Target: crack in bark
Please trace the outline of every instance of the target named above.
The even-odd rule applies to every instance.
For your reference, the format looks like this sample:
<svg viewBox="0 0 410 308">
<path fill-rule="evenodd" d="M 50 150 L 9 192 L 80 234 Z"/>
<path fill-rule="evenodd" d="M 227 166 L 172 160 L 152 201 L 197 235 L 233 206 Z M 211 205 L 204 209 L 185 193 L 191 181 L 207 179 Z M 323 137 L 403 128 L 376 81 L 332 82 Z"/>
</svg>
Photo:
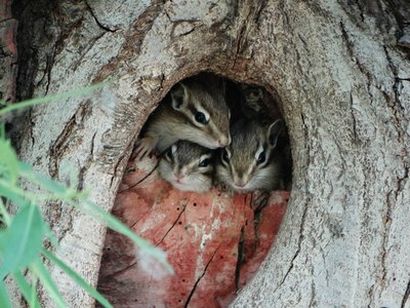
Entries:
<svg viewBox="0 0 410 308">
<path fill-rule="evenodd" d="M 237 36 L 238 38 L 236 42 L 235 55 L 234 61 L 233 62 L 232 67 L 235 67 L 237 62 L 238 57 L 241 51 L 241 46 L 243 38 L 245 34 L 245 29 L 246 27 L 244 23 L 241 27 Z"/>
<path fill-rule="evenodd" d="M 129 145 L 122 153 L 119 157 L 118 161 L 117 162 L 114 166 L 113 172 L 112 175 L 113 175 L 110 180 L 110 188 L 114 187 L 113 186 L 114 180 L 118 178 L 116 175 L 117 175 L 118 169 L 121 164 L 122 166 L 122 164 L 125 159 L 127 163 L 128 161 L 129 155 L 126 154 L 129 152 Z M 107 149 L 107 146 L 104 146 L 105 149 Z M 119 193 L 122 192 L 121 190 Z"/>
<path fill-rule="evenodd" d="M 312 266 L 312 270 L 311 274 L 312 276 L 311 291 L 311 297 L 308 307 L 315 307 L 315 306 L 316 300 L 315 302 L 316 294 L 316 289 L 315 284 L 313 278 L 314 277 L 313 272 L 313 268 Z"/>
<path fill-rule="evenodd" d="M 121 50 L 116 58 L 112 62 L 105 65 L 101 68 L 99 72 L 95 74 L 95 78 L 93 79 L 92 83 L 100 82 L 110 75 L 112 71 L 117 67 L 120 62 L 128 62 L 128 60 L 135 55 L 140 53 L 141 46 L 145 37 L 150 31 L 156 19 L 163 11 L 162 9 L 166 1 L 167 0 L 154 0 L 151 6 L 148 7 L 138 18 L 134 24 L 129 34 L 126 34 L 126 38 Z"/>
<path fill-rule="evenodd" d="M 80 66 L 81 62 L 83 59 L 96 43 L 96 42 L 106 34 L 106 32 L 102 32 L 101 34 L 91 40 L 88 44 L 86 49 L 81 53 L 79 58 L 72 64 L 72 70 L 75 71 L 76 71 L 79 66 Z"/>
<path fill-rule="evenodd" d="M 50 176 L 54 178 L 58 175 L 58 164 L 65 151 L 69 146 L 73 133 L 75 133 L 76 129 L 79 125 L 91 111 L 91 107 L 86 101 L 80 104 L 75 112 L 64 127 L 64 128 L 56 139 L 52 146 L 49 149 L 49 161 L 48 168 Z"/>
<path fill-rule="evenodd" d="M 399 136 L 399 140 L 398 141 L 402 144 L 404 144 L 404 137 L 406 134 L 406 130 L 399 124 L 404 122 L 403 120 L 404 116 L 402 114 L 404 108 L 401 102 L 399 92 L 399 85 L 402 81 L 398 77 L 398 71 L 391 58 L 386 46 L 383 46 L 384 51 L 388 62 L 390 71 L 394 77 L 394 81 L 392 89 L 394 94 L 394 100 L 387 100 L 388 106 L 392 110 L 392 114 L 394 118 L 394 125 L 396 129 Z M 402 149 L 407 152 L 406 148 Z"/>
<path fill-rule="evenodd" d="M 51 82 L 51 71 L 55 60 L 56 52 L 56 47 L 54 46 L 52 54 L 46 56 L 46 67 L 45 72 L 47 79 L 45 94 L 47 95 L 49 91 L 49 89 Z"/>
<path fill-rule="evenodd" d="M 364 23 L 364 12 L 363 7 L 360 2 L 360 0 L 357 0 L 355 1 L 358 8 L 360 12 L 360 17 L 362 22 Z"/>
<path fill-rule="evenodd" d="M 405 186 L 404 181 L 409 179 L 410 167 L 409 165 L 405 166 L 405 169 L 403 177 L 398 177 L 398 191 L 397 189 L 395 196 L 397 202 L 398 195 L 401 191 L 402 192 Z"/>
<path fill-rule="evenodd" d="M 159 242 L 155 244 L 155 246 L 159 246 L 163 241 L 169 233 L 175 226 L 178 222 L 182 215 L 185 211 L 187 205 L 185 204 L 184 204 L 182 209 L 180 213 L 178 215 L 174 222 L 173 222 L 171 226 L 166 232 Z"/>
<path fill-rule="evenodd" d="M 47 95 L 49 91 L 49 87 L 51 82 L 51 72 L 54 62 L 55 64 L 55 59 L 56 51 L 55 53 L 56 47 L 54 44 L 53 48 L 53 52 L 50 54 L 46 54 L 45 57 L 46 62 L 46 66 L 44 70 L 43 74 L 40 80 L 35 84 L 35 88 L 38 88 L 43 82 L 46 77 L 47 80 L 45 84 L 45 95 Z"/>
<path fill-rule="evenodd" d="M 89 4 L 88 1 L 85 1 L 86 6 L 88 10 L 94 19 L 97 25 L 106 32 L 110 32 L 114 33 L 119 29 L 112 29 L 107 26 L 103 25 L 99 20 Z"/>
<path fill-rule="evenodd" d="M 254 6 L 254 2 L 250 2 L 247 6 L 249 10 L 245 18 L 241 22 L 238 33 L 236 37 L 237 37 L 234 49 L 235 49 L 234 59 L 232 62 L 232 67 L 234 68 L 240 55 L 244 51 L 246 44 L 247 46 L 248 35 L 252 26 L 256 26 L 257 29 L 259 25 L 258 23 L 262 10 L 266 7 L 267 1 L 263 0 Z"/>
<path fill-rule="evenodd" d="M 90 168 L 92 161 L 93 163 L 94 150 L 95 138 L 97 133 L 95 132 L 92 137 L 91 142 L 90 154 L 85 161 L 84 165 L 79 169 L 78 180 L 77 190 L 80 191 L 82 191 L 84 187 L 84 179 L 86 171 Z"/>
<path fill-rule="evenodd" d="M 275 293 L 283 284 L 292 270 L 294 266 L 294 262 L 298 256 L 301 250 L 301 246 L 304 238 L 304 229 L 309 202 L 311 197 L 307 196 L 305 207 L 302 214 L 301 222 L 299 230 L 299 235 L 296 252 L 294 254 L 290 262 L 290 265 L 278 286 L 276 287 L 272 293 Z M 303 122 L 305 136 L 305 140 L 309 140 L 308 137 L 307 124 L 306 126 L 305 120 L 303 114 L 301 114 L 302 124 Z M 310 162 L 310 158 L 308 154 L 307 157 L 307 161 L 306 165 L 309 166 Z M 306 192 L 308 195 L 308 191 L 306 187 Z M 308 146 L 308 152 L 309 150 L 309 144 Z"/>
<path fill-rule="evenodd" d="M 236 291 L 238 291 L 240 286 L 240 272 L 245 256 L 244 236 L 244 226 L 241 227 L 239 242 L 238 241 L 237 261 L 235 267 L 235 285 Z"/>
<path fill-rule="evenodd" d="M 274 291 L 273 293 L 275 293 L 278 288 L 281 287 L 290 273 L 294 266 L 294 262 L 295 260 L 298 256 L 301 250 L 301 245 L 304 238 L 304 227 L 306 218 L 307 210 L 308 209 L 307 204 L 309 200 L 308 199 L 305 205 L 305 208 L 302 215 L 302 219 L 299 231 L 299 237 L 298 242 L 297 249 L 290 263 L 290 265 L 282 280 L 279 285 Z"/>
<path fill-rule="evenodd" d="M 404 159 L 407 155 L 408 151 L 404 145 L 405 143 L 405 137 L 406 133 L 404 129 L 400 124 L 404 122 L 402 113 L 404 109 L 400 100 L 399 89 L 398 85 L 402 82 L 398 76 L 397 68 L 394 64 L 389 54 L 387 47 L 383 46 L 384 51 L 388 62 L 390 71 L 394 77 L 394 81 L 392 89 L 393 90 L 394 100 L 391 100 L 387 92 L 384 96 L 388 106 L 391 110 L 393 118 L 393 123 L 398 135 L 397 141 L 402 147 L 400 157 L 403 161 L 404 167 L 404 175 L 396 177 L 396 187 L 389 192 L 386 197 L 387 207 L 386 213 L 384 219 L 384 227 L 382 246 L 382 252 L 381 259 L 382 271 L 381 284 L 385 286 L 385 280 L 387 275 L 386 264 L 386 259 L 388 252 L 387 246 L 388 237 L 390 233 L 390 229 L 392 222 L 391 215 L 392 209 L 397 202 L 400 194 L 405 186 L 404 181 L 408 179 L 409 173 L 409 167 Z M 407 301 L 410 292 L 409 285 L 405 295 L 405 299 L 402 304 Z"/>
<path fill-rule="evenodd" d="M 34 118 L 32 110 L 32 108 L 31 107 L 28 111 L 28 115 L 27 116 L 30 121 L 30 125 L 28 127 L 27 132 L 32 143 L 31 147 L 33 148 L 35 143 L 35 139 L 33 133 L 33 129 L 35 126 Z"/>
<path fill-rule="evenodd" d="M 122 269 L 118 270 L 111 274 L 104 277 L 104 279 L 108 281 L 112 280 L 115 276 L 120 275 L 136 265 L 139 262 L 135 261 L 134 261 Z"/>
<path fill-rule="evenodd" d="M 401 308 L 405 308 L 405 304 L 406 304 L 409 298 L 410 294 L 410 281 L 409 279 L 405 293 L 402 299 L 401 306 Z"/>
<path fill-rule="evenodd" d="M 205 275 L 209 266 L 213 259 L 219 249 L 220 246 L 218 246 L 215 250 L 210 259 L 207 263 L 202 273 L 198 279 L 196 281 L 188 296 L 187 300 L 184 305 L 184 308 L 187 308 L 192 297 L 198 285 L 201 280 Z"/>
<path fill-rule="evenodd" d="M 268 2 L 267 0 L 259 0 L 259 5 L 257 5 L 255 11 L 255 15 L 253 19 L 253 21 L 257 26 L 259 30 L 259 23 L 260 17 L 262 13 L 262 12 L 266 6 Z"/>
<path fill-rule="evenodd" d="M 50 217 L 49 222 L 50 227 L 54 232 L 57 238 L 59 243 L 73 227 L 73 221 L 74 217 L 75 207 L 69 206 L 64 206 L 64 202 L 48 202 L 45 207 L 48 214 L 47 216 Z M 64 211 L 64 217 L 63 214 L 63 209 Z"/>
<path fill-rule="evenodd" d="M 355 44 L 351 42 L 349 35 L 343 22 L 341 21 L 339 24 L 341 29 L 342 37 L 344 41 L 349 55 L 355 63 L 360 72 L 366 77 L 367 81 L 367 87 L 369 95 L 371 96 L 371 94 L 369 90 L 371 81 L 372 79 L 372 75 L 359 60 L 354 50 L 354 48 Z"/>
<path fill-rule="evenodd" d="M 360 141 L 359 140 L 357 132 L 357 122 L 356 117 L 354 113 L 353 100 L 353 96 L 351 90 L 350 93 L 350 102 L 351 116 L 353 121 L 353 125 L 352 126 L 353 128 L 353 132 L 354 142 Z"/>
</svg>

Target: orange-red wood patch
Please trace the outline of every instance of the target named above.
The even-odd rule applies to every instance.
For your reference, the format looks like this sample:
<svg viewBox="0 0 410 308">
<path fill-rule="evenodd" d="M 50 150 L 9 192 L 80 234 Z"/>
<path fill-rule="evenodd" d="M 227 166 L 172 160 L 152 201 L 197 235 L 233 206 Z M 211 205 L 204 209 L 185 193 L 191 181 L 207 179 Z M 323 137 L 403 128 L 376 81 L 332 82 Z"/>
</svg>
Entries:
<svg viewBox="0 0 410 308">
<path fill-rule="evenodd" d="M 267 206 L 257 216 L 250 207 L 251 195 L 221 193 L 215 189 L 203 194 L 182 192 L 172 188 L 155 173 L 135 187 L 130 187 L 145 175 L 154 165 L 154 161 L 149 160 L 138 164 L 136 171 L 129 172 L 123 180 L 114 208 L 113 213 L 140 235 L 165 251 L 175 272 L 174 276 L 162 276 L 160 268 L 146 263 L 143 257 L 138 254 L 132 244 L 122 236 L 110 231 L 107 234 L 100 274 L 99 288 L 116 307 L 225 307 L 232 301 L 238 289 L 244 286 L 252 277 L 265 257 L 276 236 L 286 208 L 288 192 L 273 192 Z M 129 168 L 133 167 L 131 161 Z"/>
</svg>

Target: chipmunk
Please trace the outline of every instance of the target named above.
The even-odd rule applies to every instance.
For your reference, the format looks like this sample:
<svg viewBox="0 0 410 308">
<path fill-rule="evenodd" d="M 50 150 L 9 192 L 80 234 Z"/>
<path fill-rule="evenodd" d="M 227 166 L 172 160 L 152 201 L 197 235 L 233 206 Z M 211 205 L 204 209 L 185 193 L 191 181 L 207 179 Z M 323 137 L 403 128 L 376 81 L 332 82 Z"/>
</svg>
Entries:
<svg viewBox="0 0 410 308">
<path fill-rule="evenodd" d="M 255 191 L 268 192 L 274 189 L 280 188 L 284 185 L 282 176 L 283 158 L 282 153 L 276 147 L 279 136 L 284 126 L 283 120 L 276 120 L 267 127 L 260 124 L 254 120 L 240 120 L 232 126 L 232 144 L 221 150 L 220 158 L 216 165 L 216 177 L 219 182 L 236 192 L 246 193 Z M 255 207 L 260 207 L 257 203 Z"/>
<path fill-rule="evenodd" d="M 183 191 L 204 192 L 209 190 L 212 185 L 212 180 L 213 166 L 212 161 L 213 155 L 213 151 L 191 142 L 180 140 L 169 148 L 159 162 L 159 172 L 162 178 L 170 183 L 179 190 Z"/>
<path fill-rule="evenodd" d="M 225 101 L 224 92 L 219 90 L 214 87 L 206 87 L 203 83 L 183 81 L 177 84 L 171 91 L 170 96 L 170 100 L 163 102 L 151 116 L 148 120 L 143 132 L 143 137 L 136 143 L 135 154 L 137 159 L 142 159 L 145 155 L 149 154 L 155 149 L 161 153 L 170 146 L 179 140 L 185 140 L 190 141 L 211 149 L 219 148 L 228 145 L 231 141 L 229 130 L 230 115 L 230 111 Z"/>
</svg>

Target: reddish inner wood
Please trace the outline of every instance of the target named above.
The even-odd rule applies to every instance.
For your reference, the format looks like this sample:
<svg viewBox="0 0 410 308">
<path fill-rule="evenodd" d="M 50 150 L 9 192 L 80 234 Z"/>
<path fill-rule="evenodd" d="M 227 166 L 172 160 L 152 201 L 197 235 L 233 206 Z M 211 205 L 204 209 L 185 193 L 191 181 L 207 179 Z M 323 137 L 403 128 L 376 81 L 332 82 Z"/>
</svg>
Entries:
<svg viewBox="0 0 410 308">
<path fill-rule="evenodd" d="M 178 191 L 162 180 L 155 173 L 135 187 L 125 190 L 140 180 L 155 163 L 148 160 L 135 166 L 134 162 L 129 163 L 128 169 L 137 169 L 127 173 L 120 188 L 114 207 L 113 213 L 129 226 L 138 234 L 166 252 L 170 263 L 174 267 L 175 275 L 164 276 L 164 270 L 139 253 L 127 239 L 114 232 L 107 233 L 99 280 L 99 288 L 116 307 L 184 307 L 188 302 L 190 307 L 226 307 L 233 299 L 237 290 L 243 287 L 252 277 L 267 254 L 274 240 L 285 212 L 288 198 L 288 192 L 282 191 L 273 192 L 267 206 L 256 216 L 250 206 L 251 195 L 236 194 L 232 196 L 215 190 L 204 194 L 190 193 Z"/>
</svg>

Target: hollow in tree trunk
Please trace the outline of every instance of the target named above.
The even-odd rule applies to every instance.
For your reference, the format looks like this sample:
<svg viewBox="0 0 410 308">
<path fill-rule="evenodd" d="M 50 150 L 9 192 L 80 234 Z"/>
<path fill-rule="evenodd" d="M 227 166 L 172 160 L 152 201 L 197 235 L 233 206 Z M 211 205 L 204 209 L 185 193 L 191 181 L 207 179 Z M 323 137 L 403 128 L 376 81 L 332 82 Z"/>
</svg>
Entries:
<svg viewBox="0 0 410 308">
<path fill-rule="evenodd" d="M 276 242 L 254 279 L 240 294 L 232 306 L 263 307 L 350 306 L 391 307 L 406 306 L 410 291 L 409 157 L 410 141 L 410 67 L 408 46 L 404 43 L 410 19 L 409 7 L 406 0 L 357 1 L 353 2 L 335 1 L 161 1 L 28 1 L 20 0 L 13 3 L 14 17 L 19 20 L 17 99 L 59 92 L 97 82 L 111 80 L 103 89 L 91 97 L 64 100 L 31 109 L 14 130 L 20 156 L 41 172 L 63 181 L 68 179 L 67 165 L 77 174 L 80 188 L 89 188 L 92 199 L 107 211 L 111 209 L 133 142 L 147 117 L 176 82 L 199 72 L 209 71 L 235 80 L 264 86 L 279 100 L 289 131 L 293 160 L 293 183 L 289 205 Z M 58 254 L 96 285 L 105 231 L 93 219 L 59 204 L 44 204 L 44 212 L 61 242 Z M 51 269 L 67 302 L 76 307 L 92 306 L 93 301 L 56 269 Z M 43 295 L 42 302 L 49 306 L 49 300 Z"/>
</svg>

